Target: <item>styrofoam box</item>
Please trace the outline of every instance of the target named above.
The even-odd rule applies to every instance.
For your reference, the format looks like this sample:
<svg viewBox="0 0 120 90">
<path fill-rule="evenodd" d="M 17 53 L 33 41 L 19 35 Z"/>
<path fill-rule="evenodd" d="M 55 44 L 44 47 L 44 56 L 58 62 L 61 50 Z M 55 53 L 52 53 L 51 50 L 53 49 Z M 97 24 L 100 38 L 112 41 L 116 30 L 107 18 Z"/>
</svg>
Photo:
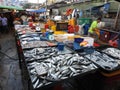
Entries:
<svg viewBox="0 0 120 90">
<path fill-rule="evenodd" d="M 94 38 L 90 37 L 81 37 L 85 39 L 83 40 L 88 42 L 89 43 L 85 46 L 93 46 L 94 42 Z"/>
</svg>

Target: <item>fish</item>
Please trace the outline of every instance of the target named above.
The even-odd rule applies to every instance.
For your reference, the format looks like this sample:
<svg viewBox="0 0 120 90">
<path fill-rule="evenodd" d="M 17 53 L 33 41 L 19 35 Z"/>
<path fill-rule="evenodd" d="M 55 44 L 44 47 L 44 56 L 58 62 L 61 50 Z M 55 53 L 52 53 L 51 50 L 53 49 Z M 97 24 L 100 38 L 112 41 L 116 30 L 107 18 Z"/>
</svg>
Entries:
<svg viewBox="0 0 120 90">
<path fill-rule="evenodd" d="M 55 80 L 55 81 L 64 79 L 75 76 L 76 75 L 78 75 L 84 72 L 95 69 L 96 68 L 92 65 L 91 64 L 93 63 L 86 58 L 82 56 L 77 55 L 79 54 L 73 53 L 75 54 L 66 54 L 53 56 L 42 60 L 38 60 L 33 62 L 34 63 L 29 63 L 28 65 L 33 68 L 34 67 L 37 65 L 41 65 L 45 67 L 47 72 L 45 75 L 42 75 L 38 77 L 45 79 L 46 78 L 48 80 Z M 36 75 L 34 71 L 35 70 L 32 70 L 34 73 L 31 74 Z M 89 66 L 90 65 L 92 66 Z"/>
<path fill-rule="evenodd" d="M 106 52 L 105 53 L 110 55 L 116 58 L 120 59 L 120 50 L 116 48 L 107 48 L 103 50 L 102 51 L 102 52 Z"/>
<path fill-rule="evenodd" d="M 25 43 L 27 44 L 22 44 L 22 48 L 25 49 L 29 48 L 42 47 L 48 47 L 47 42 L 45 41 L 32 41 L 30 42 Z"/>
<path fill-rule="evenodd" d="M 44 85 L 43 84 L 43 83 L 41 83 L 36 87 L 39 88 Z"/>
<path fill-rule="evenodd" d="M 118 67 L 118 65 L 117 61 L 116 61 L 112 58 L 107 55 L 108 54 L 101 53 L 97 51 L 94 51 L 96 52 L 92 53 L 92 55 L 88 54 L 90 55 L 85 55 L 85 57 L 92 61 L 103 68 L 103 69 L 108 70 L 112 70 Z M 106 69 L 106 67 L 107 67 L 107 68 Z"/>
<path fill-rule="evenodd" d="M 79 75 L 79 73 L 75 73 L 75 74 L 72 75 L 75 76 Z"/>
<path fill-rule="evenodd" d="M 61 79 L 65 79 L 69 77 L 61 77 Z"/>
<path fill-rule="evenodd" d="M 70 70 L 74 73 L 76 73 L 76 71 L 73 67 L 69 67 Z"/>
<path fill-rule="evenodd" d="M 34 73 L 35 71 L 35 69 L 33 69 L 29 72 Z"/>
<path fill-rule="evenodd" d="M 62 70 L 61 74 L 65 74 L 69 72 L 69 69 L 67 69 L 63 71 Z"/>
<path fill-rule="evenodd" d="M 37 86 L 39 83 L 39 79 L 37 79 L 37 80 L 33 85 L 34 88 L 37 88 Z"/>
<path fill-rule="evenodd" d="M 53 79 L 58 80 L 58 79 L 57 75 L 51 73 L 50 75 L 51 75 Z"/>
<path fill-rule="evenodd" d="M 34 83 L 37 79 L 37 77 L 34 77 L 34 80 L 33 78 L 32 83 Z"/>
</svg>

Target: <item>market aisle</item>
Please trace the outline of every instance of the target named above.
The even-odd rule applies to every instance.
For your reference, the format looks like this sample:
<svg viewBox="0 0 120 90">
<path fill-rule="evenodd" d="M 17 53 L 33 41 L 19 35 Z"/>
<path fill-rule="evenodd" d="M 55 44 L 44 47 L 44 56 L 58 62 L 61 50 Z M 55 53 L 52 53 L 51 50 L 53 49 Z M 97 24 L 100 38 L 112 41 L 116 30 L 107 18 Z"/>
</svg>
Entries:
<svg viewBox="0 0 120 90">
<path fill-rule="evenodd" d="M 0 43 L 2 47 L 2 52 L 3 52 L 8 55 L 12 57 L 13 58 L 17 59 L 17 60 L 10 59 L 4 55 L 2 54 L 0 54 L 0 90 L 21 90 L 25 89 L 23 87 L 21 74 L 21 70 L 19 69 L 19 65 L 18 58 L 15 44 L 15 40 L 12 33 L 9 34 L 1 35 L 0 39 Z"/>
</svg>

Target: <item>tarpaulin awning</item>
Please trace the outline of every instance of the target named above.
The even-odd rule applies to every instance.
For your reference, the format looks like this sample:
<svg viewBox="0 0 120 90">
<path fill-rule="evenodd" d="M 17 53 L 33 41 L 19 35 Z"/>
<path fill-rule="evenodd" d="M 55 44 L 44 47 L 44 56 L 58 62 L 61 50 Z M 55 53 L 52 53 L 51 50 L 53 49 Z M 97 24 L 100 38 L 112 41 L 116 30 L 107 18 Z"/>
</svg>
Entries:
<svg viewBox="0 0 120 90">
<path fill-rule="evenodd" d="M 101 7 L 105 7 L 103 8 L 106 9 L 108 11 L 110 7 L 110 3 L 105 3 L 105 4 L 97 6 L 92 6 L 94 7 L 90 8 L 87 10 L 85 11 L 92 11 L 90 10 L 95 11 L 99 11 Z"/>
<path fill-rule="evenodd" d="M 26 9 L 26 11 L 31 12 L 33 12 L 38 9 Z"/>
<path fill-rule="evenodd" d="M 3 9 L 10 9 L 21 10 L 25 10 L 21 7 L 15 6 L 10 6 L 0 5 L 0 8 Z"/>
<path fill-rule="evenodd" d="M 46 9 L 45 8 L 41 8 L 41 9 L 33 11 L 33 12 L 40 13 L 46 12 Z"/>
<path fill-rule="evenodd" d="M 65 5 L 66 7 L 67 3 L 68 2 L 63 1 L 57 2 L 47 7 L 50 9 L 55 9 L 61 7 Z"/>
</svg>

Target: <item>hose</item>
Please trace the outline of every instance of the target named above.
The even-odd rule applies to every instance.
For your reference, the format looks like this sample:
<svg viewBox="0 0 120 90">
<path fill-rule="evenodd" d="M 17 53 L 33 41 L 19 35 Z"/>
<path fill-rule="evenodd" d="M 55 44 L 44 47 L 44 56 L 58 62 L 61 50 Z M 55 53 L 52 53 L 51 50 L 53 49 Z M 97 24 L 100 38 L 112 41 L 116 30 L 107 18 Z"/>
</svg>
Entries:
<svg viewBox="0 0 120 90">
<path fill-rule="evenodd" d="M 11 57 L 0 50 L 0 53 L 6 56 L 10 59 L 15 60 L 19 60 L 17 59 L 16 59 L 12 57 Z"/>
</svg>

